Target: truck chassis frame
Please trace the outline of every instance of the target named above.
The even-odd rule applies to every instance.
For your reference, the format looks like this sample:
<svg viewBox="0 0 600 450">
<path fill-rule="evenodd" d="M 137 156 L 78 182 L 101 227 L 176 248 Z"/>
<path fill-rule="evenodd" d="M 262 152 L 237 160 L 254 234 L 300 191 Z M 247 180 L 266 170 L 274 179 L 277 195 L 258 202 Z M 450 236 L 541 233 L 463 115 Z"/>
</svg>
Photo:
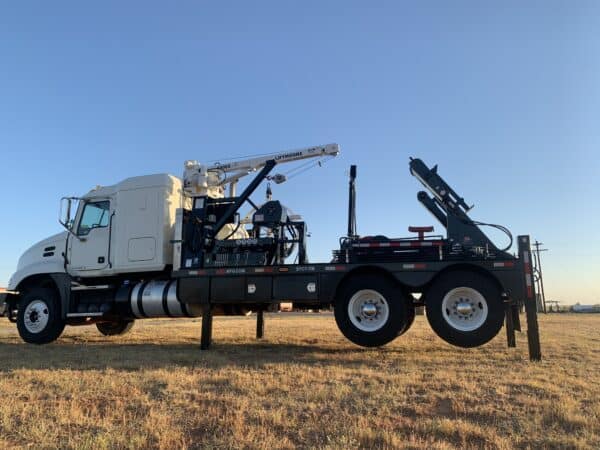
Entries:
<svg viewBox="0 0 600 450">
<path fill-rule="evenodd" d="M 532 283 L 530 237 L 518 235 L 519 258 L 503 261 L 451 261 L 353 264 L 337 263 L 327 263 L 257 267 L 216 268 L 178 271 L 173 273 L 173 277 L 179 280 L 178 295 L 181 301 L 202 304 L 201 349 L 208 349 L 212 341 L 212 310 L 215 305 L 237 304 L 262 305 L 257 311 L 257 327 L 256 338 L 264 337 L 264 312 L 268 304 L 276 304 L 286 300 L 317 308 L 326 308 L 335 303 L 335 292 L 344 280 L 353 275 L 364 273 L 374 273 L 391 277 L 414 292 L 423 292 L 432 280 L 447 271 L 466 268 L 493 276 L 503 288 L 505 307 L 505 322 L 508 347 L 516 347 L 515 331 L 521 331 L 519 312 L 523 304 L 526 312 L 529 353 L 531 360 L 541 360 L 541 352 L 535 295 L 535 287 Z M 525 292 L 524 302 L 515 300 L 521 292 Z M 422 306 L 424 302 L 416 299 L 413 306 Z"/>
</svg>

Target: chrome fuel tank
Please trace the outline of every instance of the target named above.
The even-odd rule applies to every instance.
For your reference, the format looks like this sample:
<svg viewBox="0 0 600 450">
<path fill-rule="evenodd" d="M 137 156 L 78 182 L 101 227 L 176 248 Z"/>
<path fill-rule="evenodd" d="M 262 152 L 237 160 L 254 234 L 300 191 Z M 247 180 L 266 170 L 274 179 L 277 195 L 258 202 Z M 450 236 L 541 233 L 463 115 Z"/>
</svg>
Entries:
<svg viewBox="0 0 600 450">
<path fill-rule="evenodd" d="M 201 306 L 197 304 L 187 304 L 179 302 L 177 298 L 177 280 L 164 281 L 154 280 L 152 281 L 137 283 L 131 291 L 130 302 L 131 309 L 135 317 L 139 318 L 158 317 L 197 317 L 201 316 Z"/>
</svg>

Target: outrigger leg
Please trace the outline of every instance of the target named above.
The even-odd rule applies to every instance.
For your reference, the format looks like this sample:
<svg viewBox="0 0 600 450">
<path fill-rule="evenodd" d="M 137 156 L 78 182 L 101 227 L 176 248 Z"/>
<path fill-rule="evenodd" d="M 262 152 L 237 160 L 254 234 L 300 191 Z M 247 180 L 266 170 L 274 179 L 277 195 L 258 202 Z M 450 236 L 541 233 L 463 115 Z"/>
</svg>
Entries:
<svg viewBox="0 0 600 450">
<path fill-rule="evenodd" d="M 262 339 L 264 335 L 264 311 L 260 308 L 257 312 L 256 333 L 256 339 Z"/>
<path fill-rule="evenodd" d="M 506 297 L 505 302 L 505 321 L 507 340 L 507 344 L 510 349 L 516 347 L 516 342 L 515 329 L 513 309 L 512 301 Z"/>
<path fill-rule="evenodd" d="M 203 305 L 202 317 L 201 340 L 201 344 L 200 346 L 201 350 L 208 350 L 211 344 L 212 338 L 212 324 L 213 318 L 211 304 L 207 303 Z"/>
<path fill-rule="evenodd" d="M 537 315 L 537 310 L 535 286 L 533 282 L 533 274 L 531 257 L 530 240 L 529 236 L 518 236 L 518 243 L 519 258 L 523 265 L 525 280 L 526 297 L 524 302 L 527 322 L 527 334 L 530 360 L 535 361 L 541 360 L 541 353 L 539 329 Z"/>
</svg>

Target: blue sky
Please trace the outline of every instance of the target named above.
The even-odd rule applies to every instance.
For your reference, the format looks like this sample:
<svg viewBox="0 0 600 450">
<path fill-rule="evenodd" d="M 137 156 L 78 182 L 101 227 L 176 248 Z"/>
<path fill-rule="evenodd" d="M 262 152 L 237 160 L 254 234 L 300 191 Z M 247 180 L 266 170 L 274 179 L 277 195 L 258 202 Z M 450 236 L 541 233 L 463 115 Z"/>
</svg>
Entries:
<svg viewBox="0 0 600 450">
<path fill-rule="evenodd" d="M 3 2 L 0 8 L 0 133 L 2 202 L 0 284 L 5 286 L 21 252 L 36 241 L 61 229 L 56 221 L 60 196 L 84 193 L 97 184 L 109 185 L 129 176 L 167 171 L 180 176 L 185 159 L 207 160 L 337 142 L 344 153 L 330 163 L 274 188 L 274 195 L 307 219 L 312 235 L 308 250 L 312 260 L 326 261 L 346 227 L 346 175 L 349 164 L 358 164 L 358 224 L 361 234 L 407 235 L 406 226 L 435 223 L 415 199 L 420 184 L 408 174 L 408 156 L 420 157 L 430 164 L 439 163 L 441 173 L 469 203 L 476 203 L 471 216 L 482 221 L 504 224 L 516 234 L 530 234 L 551 249 L 543 255 L 547 298 L 568 302 L 600 302 L 599 176 L 600 172 L 600 3 L 591 1 L 489 2 L 309 2 L 37 2 Z"/>
</svg>

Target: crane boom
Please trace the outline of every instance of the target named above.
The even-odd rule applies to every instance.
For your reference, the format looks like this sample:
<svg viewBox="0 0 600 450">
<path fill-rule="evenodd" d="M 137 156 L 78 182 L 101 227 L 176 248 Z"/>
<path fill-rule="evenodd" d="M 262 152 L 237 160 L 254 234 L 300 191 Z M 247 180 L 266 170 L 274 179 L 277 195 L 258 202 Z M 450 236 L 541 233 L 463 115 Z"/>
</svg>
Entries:
<svg viewBox="0 0 600 450">
<path fill-rule="evenodd" d="M 292 150 L 283 152 L 245 160 L 240 160 L 227 163 L 220 163 L 207 167 L 208 171 L 218 170 L 222 172 L 245 171 L 254 171 L 265 166 L 266 162 L 270 160 L 275 160 L 278 164 L 296 161 L 309 158 L 327 156 L 336 156 L 339 152 L 339 144 L 329 144 Z"/>
<path fill-rule="evenodd" d="M 193 196 L 204 195 L 219 197 L 223 195 L 223 186 L 227 185 L 234 186 L 239 179 L 265 166 L 269 160 L 273 160 L 278 164 L 291 162 L 311 158 L 330 156 L 337 156 L 340 152 L 338 144 L 333 143 L 324 145 L 302 148 L 248 159 L 210 165 L 204 165 L 194 161 L 186 161 L 184 175 L 184 189 L 186 193 Z"/>
</svg>

